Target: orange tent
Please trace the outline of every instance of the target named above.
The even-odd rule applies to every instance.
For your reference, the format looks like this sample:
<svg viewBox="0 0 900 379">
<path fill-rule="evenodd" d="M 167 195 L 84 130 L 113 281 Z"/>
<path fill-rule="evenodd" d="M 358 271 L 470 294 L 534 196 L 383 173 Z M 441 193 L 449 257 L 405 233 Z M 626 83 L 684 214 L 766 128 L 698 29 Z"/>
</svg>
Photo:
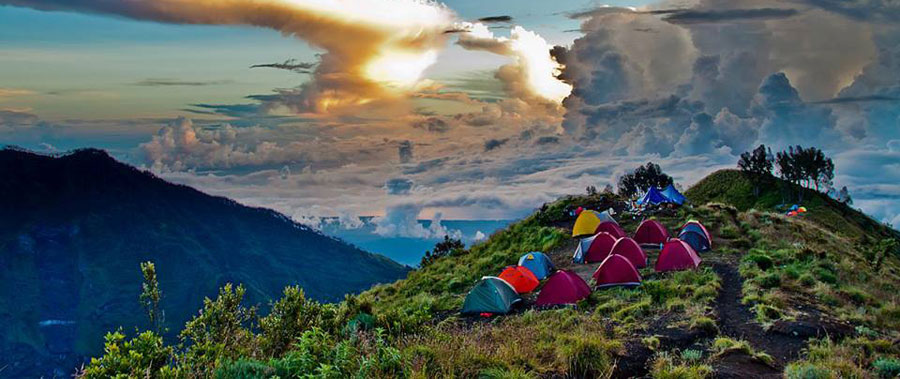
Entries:
<svg viewBox="0 0 900 379">
<path fill-rule="evenodd" d="M 515 289 L 517 293 L 527 293 L 531 292 L 538 287 L 539 281 L 535 275 L 527 268 L 522 266 L 507 266 L 498 277 L 511 285 Z"/>
</svg>

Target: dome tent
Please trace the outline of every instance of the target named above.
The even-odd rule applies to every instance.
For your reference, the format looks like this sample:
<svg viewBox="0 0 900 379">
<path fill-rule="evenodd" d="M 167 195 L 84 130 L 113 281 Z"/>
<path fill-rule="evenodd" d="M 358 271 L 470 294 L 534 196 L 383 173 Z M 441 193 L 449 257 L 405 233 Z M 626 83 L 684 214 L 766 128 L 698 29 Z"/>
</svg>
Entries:
<svg viewBox="0 0 900 379">
<path fill-rule="evenodd" d="M 597 228 L 595 233 L 606 232 L 612 235 L 616 238 L 621 238 L 627 235 L 620 225 L 617 223 L 608 221 L 604 221 L 599 224 Z"/>
<path fill-rule="evenodd" d="M 680 234 L 685 231 L 696 231 L 702 233 L 710 243 L 711 246 L 712 239 L 711 235 L 708 231 L 703 224 L 696 220 L 690 220 L 684 224 L 681 228 Z"/>
<path fill-rule="evenodd" d="M 685 230 L 679 234 L 678 238 L 688 244 L 696 252 L 701 252 L 710 250 L 710 243 L 704 234 L 696 231 L 690 230 Z"/>
<path fill-rule="evenodd" d="M 517 264 L 526 268 L 531 271 L 538 280 L 543 280 L 555 270 L 554 266 L 549 258 L 544 254 L 540 252 L 530 252 L 520 257 Z"/>
<path fill-rule="evenodd" d="M 630 261 L 626 258 L 617 254 L 610 254 L 599 266 L 592 276 L 598 287 L 621 286 L 628 286 L 639 285 L 641 281 L 640 275 Z"/>
<path fill-rule="evenodd" d="M 671 239 L 663 248 L 655 264 L 655 268 L 656 272 L 673 271 L 691 269 L 698 267 L 701 261 L 700 257 L 696 253 L 691 246 L 679 239 Z"/>
<path fill-rule="evenodd" d="M 460 313 L 467 314 L 478 314 L 482 313 L 505 314 L 509 312 L 515 304 L 521 301 L 521 299 L 512 286 L 501 278 L 487 276 L 479 280 L 473 288 L 467 295 Z"/>
<path fill-rule="evenodd" d="M 531 292 L 538 287 L 540 283 L 536 276 L 527 268 L 522 266 L 507 266 L 498 277 L 513 286 L 517 293 L 521 294 Z"/>
<path fill-rule="evenodd" d="M 669 239 L 669 234 L 666 228 L 656 220 L 649 219 L 643 221 L 639 226 L 635 232 L 633 239 L 640 244 L 652 244 L 654 245 L 663 244 Z"/>
<path fill-rule="evenodd" d="M 617 239 L 610 234 L 605 232 L 600 232 L 593 236 L 581 240 L 577 246 L 573 258 L 573 262 L 578 263 L 589 263 L 602 261 L 610 252 Z"/>
<path fill-rule="evenodd" d="M 578 237 L 595 234 L 600 223 L 608 221 L 611 222 L 616 222 L 609 211 L 599 212 L 591 210 L 584 210 L 579 214 L 573 227 L 572 237 Z"/>
<path fill-rule="evenodd" d="M 617 254 L 625 257 L 637 268 L 642 268 L 647 266 L 647 256 L 636 241 L 628 237 L 624 237 L 617 240 L 612 249 L 610 254 Z"/>
<path fill-rule="evenodd" d="M 568 270 L 561 270 L 551 275 L 541 290 L 536 301 L 536 306 L 545 306 L 569 304 L 574 304 L 578 301 L 588 297 L 591 292 L 590 288 L 586 282 L 573 272 Z"/>
</svg>

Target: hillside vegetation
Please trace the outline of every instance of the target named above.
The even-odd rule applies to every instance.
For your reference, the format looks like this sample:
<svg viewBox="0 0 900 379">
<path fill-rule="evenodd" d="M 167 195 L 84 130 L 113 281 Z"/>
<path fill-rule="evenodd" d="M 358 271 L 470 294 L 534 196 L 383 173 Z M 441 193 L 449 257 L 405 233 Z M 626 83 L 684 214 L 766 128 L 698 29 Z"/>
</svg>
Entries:
<svg viewBox="0 0 900 379">
<path fill-rule="evenodd" d="M 140 292 L 140 262 L 155 261 L 163 296 L 161 310 L 165 317 L 161 326 L 173 331 L 166 335 L 173 339 L 206 297 L 215 295 L 219 287 L 229 282 L 244 284 L 248 301 L 263 305 L 279 297 L 286 285 L 301 285 L 314 300 L 339 301 L 345 293 L 362 291 L 375 283 L 391 282 L 406 275 L 408 268 L 316 232 L 273 211 L 247 207 L 225 198 L 209 196 L 186 186 L 176 185 L 117 161 L 101 150 L 83 150 L 57 157 L 7 149 L 0 151 L 0 281 L 0 377 L 45 376 L 67 376 L 85 357 L 102 353 L 103 334 L 120 326 L 130 330 L 150 327 L 137 299 Z"/>
<path fill-rule="evenodd" d="M 686 193 L 694 204 L 656 217 L 673 233 L 686 219 L 700 219 L 714 236 L 713 251 L 702 253 L 703 262 L 698 270 L 664 273 L 641 269 L 641 287 L 598 289 L 574 308 L 538 309 L 525 305 L 507 316 L 466 317 L 457 313 L 468 290 L 480 276 L 495 275 L 527 251 L 544 250 L 557 266 L 588 275 L 597 265 L 572 265 L 570 257 L 576 243 L 569 237 L 573 220 L 567 211 L 581 205 L 595 209 L 622 208 L 621 200 L 610 193 L 564 197 L 467 250 L 456 250 L 409 274 L 406 279 L 379 286 L 337 304 L 322 305 L 305 299 L 297 288 L 288 289 L 269 315 L 261 318 L 249 314 L 235 288 L 227 287 L 187 324 L 177 343 L 165 343 L 149 332 L 130 340 L 116 333 L 108 337 L 107 354 L 93 361 L 82 374 L 90 378 L 119 374 L 182 377 L 198 376 L 280 378 L 323 377 L 471 377 L 500 378 L 581 377 L 656 377 L 660 378 L 755 377 L 825 378 L 840 377 L 894 377 L 900 373 L 900 256 L 891 237 L 897 233 L 836 202 L 811 198 L 806 216 L 789 218 L 773 211 L 777 201 L 764 191 L 758 199 L 745 196 L 740 176 L 725 170 L 704 179 Z M 627 232 L 633 232 L 640 220 L 621 212 L 616 216 Z M 652 262 L 659 251 L 648 251 Z"/>
</svg>

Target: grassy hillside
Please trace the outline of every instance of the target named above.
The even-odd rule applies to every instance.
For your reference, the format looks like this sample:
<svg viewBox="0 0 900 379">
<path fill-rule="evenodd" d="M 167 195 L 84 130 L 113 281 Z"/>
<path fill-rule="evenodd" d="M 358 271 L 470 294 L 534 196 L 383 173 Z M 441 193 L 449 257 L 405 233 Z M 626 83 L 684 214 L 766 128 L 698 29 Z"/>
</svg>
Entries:
<svg viewBox="0 0 900 379">
<path fill-rule="evenodd" d="M 785 212 L 793 204 L 803 205 L 810 211 L 806 218 L 835 232 L 851 238 L 884 237 L 900 238 L 900 232 L 886 227 L 858 210 L 846 206 L 819 192 L 790 184 L 778 178 L 773 177 L 759 187 L 759 196 L 753 196 L 753 183 L 738 170 L 727 169 L 714 172 L 697 183 L 685 192 L 686 197 L 694 204 L 705 204 L 713 202 L 728 204 L 743 212 L 752 209 L 769 212 Z M 803 192 L 803 202 L 798 201 L 796 193 Z M 784 189 L 789 187 L 793 192 L 793 199 Z"/>
<path fill-rule="evenodd" d="M 318 306 L 287 297 L 282 300 L 298 317 L 286 317 L 283 311 L 258 322 L 247 319 L 236 332 L 222 332 L 204 342 L 222 348 L 213 363 L 196 360 L 197 343 L 187 339 L 171 353 L 168 367 L 158 372 L 181 376 L 210 372 L 222 377 L 303 377 L 307 374 L 322 377 L 470 377 L 503 378 L 652 376 L 662 378 L 746 377 L 828 378 L 835 377 L 893 377 L 900 374 L 900 256 L 886 235 L 893 233 L 834 202 L 811 203 L 809 215 L 793 219 L 771 211 L 762 200 L 751 200 L 722 184 L 743 185 L 727 171 L 714 174 L 687 192 L 695 204 L 657 217 L 672 232 L 687 219 L 700 219 L 714 236 L 714 250 L 702 254 L 703 262 L 698 270 L 656 274 L 651 268 L 641 269 L 641 287 L 598 289 L 574 308 L 538 309 L 528 305 L 534 295 L 510 315 L 486 318 L 464 316 L 457 313 L 469 288 L 483 275 L 494 275 L 529 250 L 546 251 L 557 266 L 588 277 L 596 265 L 573 265 L 570 259 L 575 243 L 569 236 L 573 220 L 566 211 L 585 204 L 595 209 L 622 208 L 615 195 L 571 196 L 552 203 L 470 249 L 444 257 L 397 282 L 376 287 L 336 305 Z M 122 355 L 109 354 L 90 366 L 88 374 L 119 372 L 100 370 L 114 365 Z M 621 212 L 616 216 L 627 232 L 633 232 L 641 220 Z M 287 335 L 298 341 L 281 351 L 267 351 L 266 347 Z M 222 295 L 206 309 L 222 309 L 231 297 Z M 243 352 L 233 353 L 227 341 L 242 340 Z M 659 252 L 650 250 L 647 254 L 653 262 Z M 231 306 L 232 312 L 240 314 L 240 307 Z M 822 222 L 838 216 L 837 222 Z"/>
</svg>

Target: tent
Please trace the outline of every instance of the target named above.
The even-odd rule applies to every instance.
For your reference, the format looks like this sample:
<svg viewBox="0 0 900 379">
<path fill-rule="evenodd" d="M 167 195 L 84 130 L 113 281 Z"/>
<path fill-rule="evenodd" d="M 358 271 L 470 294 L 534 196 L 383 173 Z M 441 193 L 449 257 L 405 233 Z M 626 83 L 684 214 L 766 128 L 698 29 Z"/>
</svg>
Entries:
<svg viewBox="0 0 900 379">
<path fill-rule="evenodd" d="M 640 244 L 662 244 L 666 242 L 669 237 L 668 231 L 662 224 L 655 220 L 649 219 L 642 222 L 637 229 L 634 235 L 634 240 Z"/>
<path fill-rule="evenodd" d="M 536 306 L 544 306 L 568 304 L 574 304 L 578 301 L 588 297 L 591 291 L 587 283 L 580 277 L 572 271 L 564 270 L 560 270 L 550 276 L 537 297 L 536 302 Z"/>
<path fill-rule="evenodd" d="M 662 195 L 669 200 L 669 202 L 677 204 L 682 205 L 686 199 L 671 183 L 670 185 L 660 192 Z"/>
<path fill-rule="evenodd" d="M 711 235 L 705 227 L 699 221 L 695 220 L 690 220 L 684 224 L 681 228 L 681 232 L 679 234 L 683 233 L 685 231 L 696 231 L 704 235 L 709 242 L 711 247 L 712 238 Z"/>
<path fill-rule="evenodd" d="M 607 221 L 616 222 L 615 220 L 608 211 L 600 212 L 589 210 L 584 210 L 579 214 L 573 227 L 572 237 L 577 237 L 595 234 L 600 223 Z"/>
<path fill-rule="evenodd" d="M 540 252 L 530 252 L 519 258 L 518 265 L 526 268 L 531 271 L 538 280 L 543 280 L 552 273 L 555 269 L 549 257 Z"/>
<path fill-rule="evenodd" d="M 612 235 L 616 238 L 621 238 L 626 236 L 626 234 L 622 228 L 617 223 L 608 221 L 604 221 L 599 224 L 597 228 L 596 233 L 602 232 L 606 232 Z"/>
<path fill-rule="evenodd" d="M 655 264 L 655 270 L 658 272 L 691 269 L 698 267 L 701 261 L 700 257 L 696 253 L 691 246 L 679 239 L 673 239 L 665 244 Z"/>
<path fill-rule="evenodd" d="M 647 266 L 647 257 L 637 242 L 628 237 L 618 238 L 611 251 L 611 254 L 617 254 L 625 257 L 637 268 L 642 268 Z"/>
<path fill-rule="evenodd" d="M 620 255 L 615 254 L 611 254 L 602 262 L 592 276 L 595 282 L 598 287 L 604 287 L 624 285 L 639 285 L 641 281 L 640 275 L 630 261 L 626 258 Z"/>
<path fill-rule="evenodd" d="M 513 286 L 517 293 L 521 294 L 531 292 L 538 287 L 540 283 L 536 276 L 527 268 L 522 266 L 507 266 L 498 277 Z"/>
<path fill-rule="evenodd" d="M 694 248 L 696 252 L 700 252 L 710 250 L 712 247 L 712 239 L 711 235 L 705 227 L 698 221 L 694 220 L 690 220 L 681 227 L 681 231 L 679 233 L 679 239 L 682 239 Z M 695 232 L 698 235 L 694 235 Z"/>
<path fill-rule="evenodd" d="M 593 236 L 581 240 L 577 246 L 573 258 L 573 262 L 578 263 L 589 263 L 602 261 L 610 252 L 617 239 L 610 234 L 605 232 L 600 232 Z"/>
<path fill-rule="evenodd" d="M 700 232 L 693 230 L 684 230 L 679 234 L 678 239 L 682 240 L 693 248 L 695 252 L 701 252 L 710 250 L 711 246 L 710 242 L 705 235 Z"/>
<path fill-rule="evenodd" d="M 656 187 L 651 187 L 647 192 L 642 198 L 637 201 L 637 204 L 642 205 L 655 205 L 663 203 L 670 202 Z"/>
<path fill-rule="evenodd" d="M 486 276 L 480 279 L 466 297 L 461 313 L 468 314 L 490 313 L 503 314 L 507 313 L 511 310 L 512 306 L 522 300 L 511 285 L 502 279 L 495 277 Z"/>
</svg>

